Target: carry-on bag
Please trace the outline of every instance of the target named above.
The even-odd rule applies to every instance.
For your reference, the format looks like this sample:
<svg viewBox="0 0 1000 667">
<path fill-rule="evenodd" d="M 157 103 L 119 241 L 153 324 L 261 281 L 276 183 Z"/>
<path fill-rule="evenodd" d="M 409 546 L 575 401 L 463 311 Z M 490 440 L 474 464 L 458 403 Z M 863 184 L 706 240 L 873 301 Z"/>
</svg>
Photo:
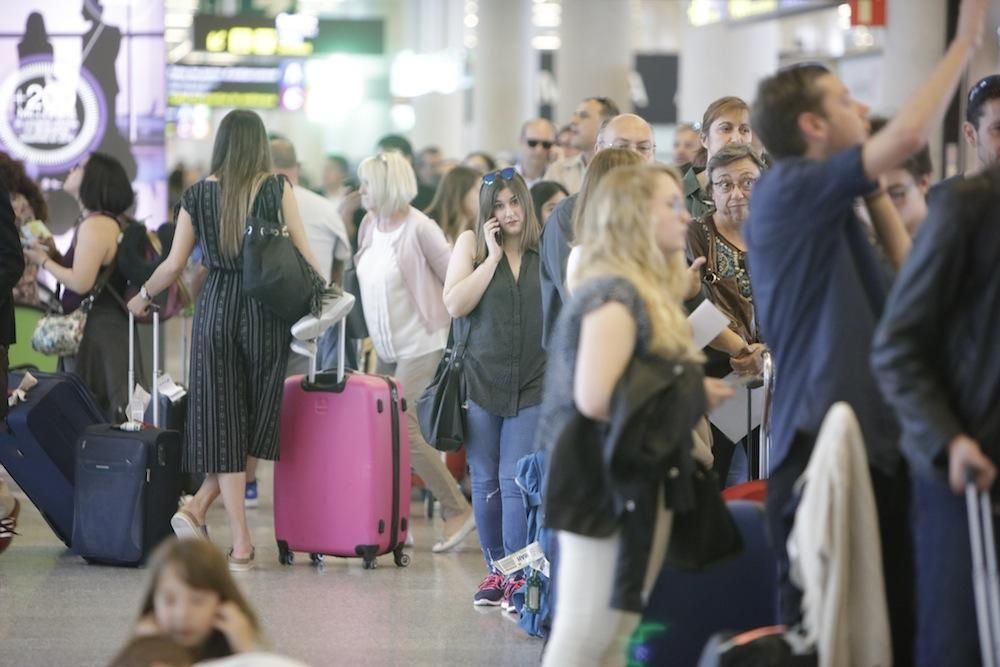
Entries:
<svg viewBox="0 0 1000 667">
<path fill-rule="evenodd" d="M 162 540 L 172 534 L 170 520 L 176 510 L 181 488 L 180 462 L 181 442 L 180 433 L 140 422 L 130 413 L 129 421 L 121 425 L 103 424 L 89 427 L 77 443 L 75 505 L 73 528 L 73 550 L 89 562 L 120 565 L 140 565 Z M 159 319 L 154 307 L 153 322 L 153 364 L 152 399 L 154 424 L 159 422 Z M 129 313 L 130 368 L 129 372 L 130 396 L 134 390 L 134 317 Z"/>
<path fill-rule="evenodd" d="M 320 319 L 308 315 L 293 327 L 293 348 L 311 358 L 308 376 L 292 376 L 285 381 L 281 417 L 280 458 L 274 465 L 274 497 L 275 531 L 281 564 L 292 564 L 294 551 L 309 553 L 314 564 L 322 561 L 322 555 L 362 558 L 366 569 L 375 568 L 377 556 L 392 552 L 397 566 L 407 566 L 410 557 L 403 552 L 409 520 L 411 478 L 409 443 L 402 389 L 394 378 L 344 371 L 346 316 L 354 297 L 341 295 L 330 312 L 325 309 Z M 337 371 L 316 372 L 315 341 L 334 322 L 340 325 Z"/>
<path fill-rule="evenodd" d="M 6 429 L 0 421 L 0 463 L 32 502 L 61 541 L 70 547 L 72 538 L 75 469 L 74 460 L 75 443 L 86 428 L 102 422 L 105 418 L 88 390 L 77 375 L 69 373 L 45 373 L 32 369 L 29 373 L 39 381 L 9 412 Z M 26 371 L 12 370 L 8 377 L 8 389 L 13 390 L 19 386 Z"/>
<path fill-rule="evenodd" d="M 744 630 L 777 623 L 777 564 L 766 523 L 764 509 L 759 504 L 745 501 L 728 502 L 728 508 L 744 542 L 741 554 L 697 571 L 664 566 L 648 599 L 641 623 L 630 643 L 628 657 L 631 665 L 696 665 L 706 643 L 713 634 L 728 629 Z"/>
</svg>

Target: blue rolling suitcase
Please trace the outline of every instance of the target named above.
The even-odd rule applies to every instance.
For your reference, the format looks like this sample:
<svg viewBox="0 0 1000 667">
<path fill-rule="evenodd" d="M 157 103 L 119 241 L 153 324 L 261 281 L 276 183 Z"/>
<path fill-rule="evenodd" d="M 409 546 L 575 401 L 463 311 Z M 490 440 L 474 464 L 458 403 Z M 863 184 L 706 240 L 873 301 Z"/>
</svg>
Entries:
<svg viewBox="0 0 1000 667">
<path fill-rule="evenodd" d="M 88 428 L 76 445 L 75 512 L 73 526 L 73 550 L 90 563 L 139 566 L 162 540 L 172 534 L 170 519 L 176 510 L 181 488 L 180 460 L 181 456 L 181 433 L 131 421 L 121 425 L 101 424 Z M 159 398 L 156 378 L 159 374 L 158 351 L 158 317 L 154 312 L 153 396 L 154 422 L 159 418 Z"/>
<path fill-rule="evenodd" d="M 742 630 L 777 624 L 777 564 L 767 528 L 764 510 L 760 504 L 747 501 L 732 501 L 728 506 L 742 536 L 744 547 L 740 554 L 699 571 L 686 571 L 664 566 L 647 603 L 641 625 L 633 637 L 629 650 L 630 665 L 697 665 L 706 643 L 715 633 L 725 630 Z"/>
<path fill-rule="evenodd" d="M 71 546 L 74 494 L 74 459 L 75 443 L 87 427 L 100 423 L 105 418 L 87 389 L 77 375 L 44 373 L 31 369 L 31 373 L 39 383 L 26 393 L 25 399 L 10 410 L 7 429 L 0 424 L 0 463 L 33 503 L 56 534 L 67 546 Z M 15 390 L 24 376 L 24 371 L 13 370 L 9 375 L 8 389 Z"/>
</svg>

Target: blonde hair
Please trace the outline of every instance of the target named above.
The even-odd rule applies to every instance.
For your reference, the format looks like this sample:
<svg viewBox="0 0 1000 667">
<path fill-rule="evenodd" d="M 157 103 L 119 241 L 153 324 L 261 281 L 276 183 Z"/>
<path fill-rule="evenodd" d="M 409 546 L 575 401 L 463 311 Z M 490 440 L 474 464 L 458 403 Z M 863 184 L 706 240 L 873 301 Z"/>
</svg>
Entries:
<svg viewBox="0 0 1000 667">
<path fill-rule="evenodd" d="M 259 189 L 271 171 L 271 151 L 263 123 L 258 115 L 252 111 L 237 109 L 226 115 L 220 123 L 214 143 L 210 172 L 218 179 L 220 187 L 220 225 L 219 240 L 220 250 L 226 257 L 237 257 L 241 251 L 246 227 L 246 219 Z"/>
<path fill-rule="evenodd" d="M 572 225 L 574 239 L 579 237 L 583 212 L 603 178 L 615 168 L 627 166 L 635 166 L 645 163 L 644 158 L 637 152 L 624 148 L 609 148 L 598 151 L 587 167 L 580 191 L 574 206 Z"/>
<path fill-rule="evenodd" d="M 418 191 L 415 173 L 409 161 L 395 150 L 378 154 L 362 161 L 358 168 L 359 179 L 367 180 L 367 185 L 376 213 L 389 214 L 407 209 Z"/>
<path fill-rule="evenodd" d="M 509 180 L 504 179 L 500 172 L 496 172 L 495 180 L 491 183 L 483 183 L 480 190 L 480 214 L 478 224 L 476 228 L 476 253 L 474 262 L 476 266 L 486 260 L 489 252 L 486 241 L 484 226 L 485 222 L 494 216 L 494 206 L 498 194 L 504 190 L 509 188 L 520 204 L 524 213 L 524 219 L 522 228 L 520 249 L 522 253 L 529 248 L 537 250 L 541 232 L 541 226 L 537 218 L 530 192 L 522 176 L 515 172 Z"/>
<path fill-rule="evenodd" d="M 668 176 L 680 189 L 682 180 L 675 169 L 658 164 L 620 167 L 612 170 L 603 178 L 583 213 L 579 239 L 580 253 L 576 277 L 578 281 L 601 275 L 615 275 L 626 279 L 633 285 L 645 304 L 652 325 L 650 349 L 669 358 L 697 361 L 703 360 L 703 355 L 695 346 L 682 302 L 688 283 L 687 266 L 682 249 L 665 256 L 658 245 L 652 217 L 652 203 L 661 176 Z"/>
</svg>

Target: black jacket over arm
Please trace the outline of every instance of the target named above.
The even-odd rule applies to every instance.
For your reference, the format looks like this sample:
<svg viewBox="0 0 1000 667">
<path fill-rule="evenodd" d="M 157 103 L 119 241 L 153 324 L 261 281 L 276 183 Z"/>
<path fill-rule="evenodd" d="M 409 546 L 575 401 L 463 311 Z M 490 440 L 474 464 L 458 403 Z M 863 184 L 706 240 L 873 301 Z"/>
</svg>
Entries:
<svg viewBox="0 0 1000 667">
<path fill-rule="evenodd" d="M 15 324 L 12 291 L 23 274 L 25 268 L 23 252 L 15 222 L 15 218 L 8 193 L 0 191 L 0 345 L 8 345 L 15 342 Z"/>
<path fill-rule="evenodd" d="M 944 476 L 949 441 L 962 432 L 977 440 L 991 460 L 1000 462 L 1000 168 L 941 190 L 932 200 L 930 213 L 893 288 L 873 346 L 873 363 L 883 394 L 899 415 L 903 430 L 902 447 L 913 468 L 923 476 Z"/>
</svg>

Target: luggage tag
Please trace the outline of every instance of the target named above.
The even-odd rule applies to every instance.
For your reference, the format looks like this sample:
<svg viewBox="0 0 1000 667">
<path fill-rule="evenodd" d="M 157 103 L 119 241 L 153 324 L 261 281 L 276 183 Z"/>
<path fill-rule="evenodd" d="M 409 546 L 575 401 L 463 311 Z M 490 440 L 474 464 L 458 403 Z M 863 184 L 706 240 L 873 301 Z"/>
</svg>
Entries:
<svg viewBox="0 0 1000 667">
<path fill-rule="evenodd" d="M 541 573 L 548 577 L 550 565 L 540 544 L 536 541 L 522 549 L 498 561 L 493 561 L 493 566 L 495 570 L 506 576 L 528 567 Z"/>
<path fill-rule="evenodd" d="M 540 610 L 540 590 L 541 582 L 538 570 L 533 569 L 526 583 L 526 591 L 524 605 L 524 609 L 530 613 L 538 613 Z"/>
<path fill-rule="evenodd" d="M 164 372 L 157 379 L 159 393 L 168 397 L 171 403 L 176 403 L 187 394 L 187 390 L 175 383 L 169 373 Z"/>
<path fill-rule="evenodd" d="M 121 429 L 127 431 L 137 431 L 141 430 L 146 409 L 151 399 L 151 395 L 147 392 L 137 383 L 134 388 L 132 396 L 128 403 L 127 412 L 130 420 L 121 425 Z"/>
</svg>

